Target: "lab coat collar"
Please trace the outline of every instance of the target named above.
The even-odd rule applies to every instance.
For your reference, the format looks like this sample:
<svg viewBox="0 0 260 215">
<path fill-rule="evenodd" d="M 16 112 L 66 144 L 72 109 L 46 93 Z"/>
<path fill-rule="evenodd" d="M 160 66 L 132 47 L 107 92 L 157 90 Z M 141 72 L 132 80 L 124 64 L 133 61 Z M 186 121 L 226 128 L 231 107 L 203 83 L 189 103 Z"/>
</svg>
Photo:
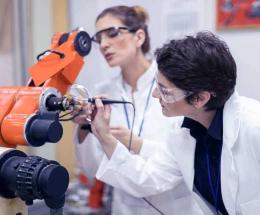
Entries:
<svg viewBox="0 0 260 215">
<path fill-rule="evenodd" d="M 241 105 L 239 101 L 239 96 L 237 92 L 234 92 L 232 96 L 229 98 L 224 107 L 223 114 L 223 145 L 221 159 L 221 183 L 222 197 L 226 208 L 230 214 L 235 214 L 236 208 L 237 197 L 239 180 L 238 179 L 238 174 L 235 163 L 233 149 L 237 140 L 239 132 L 240 124 L 240 119 Z"/>
<path fill-rule="evenodd" d="M 223 114 L 223 146 L 221 160 L 221 187 L 223 200 L 226 208 L 230 214 L 235 214 L 236 206 L 236 201 L 238 190 L 238 176 L 234 162 L 233 154 L 232 149 L 237 139 L 240 126 L 239 114 L 241 109 L 241 105 L 239 103 L 239 95 L 235 92 L 229 99 L 226 103 L 224 107 Z M 194 161 L 196 141 L 189 133 L 189 129 L 183 127 L 180 129 L 174 129 L 171 136 L 174 143 L 172 151 L 175 155 L 187 185 L 191 191 L 193 191 L 194 173 Z"/>
<path fill-rule="evenodd" d="M 226 103 L 224 107 L 223 114 L 223 144 L 224 144 L 229 148 L 231 149 L 234 145 L 238 137 L 239 130 L 240 126 L 240 117 L 239 117 L 241 109 L 241 106 L 239 102 L 239 96 L 237 92 L 234 92 L 231 96 Z"/>
<path fill-rule="evenodd" d="M 150 66 L 146 72 L 145 73 L 141 75 L 137 81 L 137 91 L 149 88 L 150 85 L 155 76 L 155 72 L 157 71 L 157 65 L 156 61 L 153 60 Z M 132 88 L 123 78 L 123 76 L 121 72 L 117 78 L 120 81 L 117 81 L 118 87 L 122 90 L 128 92 L 132 92 Z"/>
<path fill-rule="evenodd" d="M 150 66 L 146 72 L 141 76 L 140 77 L 137 82 L 137 90 L 138 90 L 146 88 L 151 85 L 151 83 L 155 77 L 155 74 L 157 70 L 157 65 L 156 61 L 152 61 L 151 65 Z"/>
</svg>

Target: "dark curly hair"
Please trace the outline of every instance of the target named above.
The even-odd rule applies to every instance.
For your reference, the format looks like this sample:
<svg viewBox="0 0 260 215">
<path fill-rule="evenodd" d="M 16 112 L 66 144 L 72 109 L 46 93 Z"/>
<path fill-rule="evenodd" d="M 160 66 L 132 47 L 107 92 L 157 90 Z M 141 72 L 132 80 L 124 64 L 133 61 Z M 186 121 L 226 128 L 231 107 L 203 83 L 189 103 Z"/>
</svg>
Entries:
<svg viewBox="0 0 260 215">
<path fill-rule="evenodd" d="M 212 96 L 206 105 L 206 110 L 213 110 L 223 106 L 234 91 L 234 88 L 236 84 L 236 64 L 232 56 L 226 43 L 210 32 L 199 32 L 194 36 L 188 36 L 183 39 L 172 40 L 161 48 L 157 49 L 155 53 L 159 71 L 171 82 L 179 88 L 187 92 L 193 92 L 193 94 L 187 97 L 186 100 L 190 105 L 194 101 L 199 98 L 199 93 L 203 91 L 207 91 L 211 93 Z"/>
</svg>

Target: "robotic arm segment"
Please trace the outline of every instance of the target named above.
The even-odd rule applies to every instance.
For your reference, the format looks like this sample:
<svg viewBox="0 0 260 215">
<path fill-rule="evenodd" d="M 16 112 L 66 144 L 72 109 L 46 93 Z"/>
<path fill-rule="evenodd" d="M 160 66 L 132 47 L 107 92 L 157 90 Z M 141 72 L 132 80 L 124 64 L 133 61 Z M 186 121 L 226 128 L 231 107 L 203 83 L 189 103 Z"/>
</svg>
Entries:
<svg viewBox="0 0 260 215">
<path fill-rule="evenodd" d="M 32 80 L 35 86 L 40 86 L 42 85 L 55 87 L 55 81 L 50 81 L 49 78 L 58 79 L 62 78 L 59 84 L 71 85 L 75 80 L 78 76 L 79 72 L 83 65 L 83 57 L 87 55 L 91 48 L 91 38 L 86 32 L 82 31 L 73 31 L 73 32 L 62 34 L 57 34 L 53 36 L 51 50 L 47 50 L 38 56 L 39 61 L 30 68 L 29 73 L 31 74 Z M 60 89 L 58 88 L 61 92 L 64 91 L 61 86 L 57 86 L 62 88 Z"/>
<path fill-rule="evenodd" d="M 63 132 L 62 126 L 59 121 L 59 115 L 60 111 L 70 110 L 73 105 L 68 98 L 63 97 L 68 89 L 75 81 L 84 63 L 83 57 L 87 55 L 91 48 L 91 40 L 88 34 L 83 31 L 75 31 L 67 33 L 54 35 L 52 42 L 51 49 L 44 52 L 38 56 L 38 62 L 29 69 L 31 76 L 27 86 L 13 87 L 0 87 L 0 182 L 0 196 L 7 198 L 13 198 L 18 197 L 28 204 L 32 204 L 34 199 L 44 199 L 47 206 L 56 214 L 60 214 L 65 200 L 65 192 L 68 186 L 69 180 L 69 176 L 67 170 L 55 161 L 50 161 L 40 157 L 34 156 L 28 156 L 23 152 L 9 148 L 14 148 L 18 145 L 23 145 L 40 146 L 48 142 L 57 142 L 61 139 Z"/>
<path fill-rule="evenodd" d="M 17 145 L 33 145 L 38 146 L 43 144 L 36 144 L 32 144 L 32 141 L 28 141 L 28 129 L 31 125 L 32 121 L 39 118 L 46 118 L 42 116 L 47 115 L 36 110 L 40 107 L 44 106 L 38 102 L 45 102 L 43 94 L 47 94 L 48 90 L 44 89 L 40 87 L 14 87 L 9 89 L 10 95 L 9 103 L 11 104 L 6 108 L 11 111 L 6 111 L 5 116 L 1 121 L 1 135 L 4 143 L 5 143 L 14 147 Z M 58 121 L 53 119 L 59 118 L 56 115 L 51 121 Z M 8 88 L 5 88 L 4 92 L 8 92 Z M 57 132 L 61 129 L 59 125 Z M 2 97 L 1 93 L 0 97 Z"/>
<path fill-rule="evenodd" d="M 67 33 L 54 35 L 52 42 L 51 49 L 44 52 L 37 57 L 40 60 L 29 69 L 31 77 L 27 87 L 0 87 L 0 103 L 2 108 L 0 111 L 0 146 L 14 147 L 17 145 L 25 145 L 40 146 L 47 142 L 55 142 L 59 141 L 63 133 L 61 125 L 59 121 L 59 112 L 64 110 L 52 110 L 46 107 L 47 98 L 52 97 L 60 98 L 66 93 L 68 89 L 75 81 L 84 63 L 83 57 L 88 54 L 91 48 L 91 40 L 89 35 L 84 31 L 74 31 Z"/>
</svg>

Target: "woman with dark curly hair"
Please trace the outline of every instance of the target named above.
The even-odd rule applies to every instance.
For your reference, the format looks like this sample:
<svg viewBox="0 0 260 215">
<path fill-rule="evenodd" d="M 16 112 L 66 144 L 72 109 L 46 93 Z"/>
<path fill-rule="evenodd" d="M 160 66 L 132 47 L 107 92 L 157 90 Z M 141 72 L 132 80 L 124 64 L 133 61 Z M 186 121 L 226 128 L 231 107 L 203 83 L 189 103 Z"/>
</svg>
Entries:
<svg viewBox="0 0 260 215">
<path fill-rule="evenodd" d="M 217 214 L 228 215 L 242 214 L 251 215 L 258 214 L 260 209 L 260 103 L 252 99 L 239 96 L 235 90 L 236 80 L 236 64 L 225 42 L 209 32 L 200 32 L 193 36 L 188 36 L 183 39 L 173 40 L 156 51 L 158 70 L 156 76 L 156 87 L 152 95 L 159 100 L 161 105 L 163 114 L 168 117 L 184 116 L 184 120 L 172 127 L 172 133 L 169 137 L 167 145 L 163 145 L 154 156 L 146 161 L 139 156 L 130 154 L 111 134 L 107 128 L 110 110 L 110 106 L 104 106 L 100 100 L 96 101 L 97 112 L 92 123 L 95 133 L 101 144 L 106 154 L 96 176 L 104 181 L 139 197 L 156 194 L 175 187 L 180 181 L 184 180 L 195 199 L 205 214 Z"/>
</svg>

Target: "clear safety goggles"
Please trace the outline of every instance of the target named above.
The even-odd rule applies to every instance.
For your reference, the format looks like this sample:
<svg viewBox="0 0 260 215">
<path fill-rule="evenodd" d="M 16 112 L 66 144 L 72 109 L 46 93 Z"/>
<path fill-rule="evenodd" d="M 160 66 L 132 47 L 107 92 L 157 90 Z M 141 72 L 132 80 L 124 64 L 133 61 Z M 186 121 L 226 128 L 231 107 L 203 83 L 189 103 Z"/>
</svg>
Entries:
<svg viewBox="0 0 260 215">
<path fill-rule="evenodd" d="M 193 92 L 186 92 L 178 88 L 167 88 L 159 84 L 157 79 L 155 79 L 156 83 L 156 88 L 158 91 L 160 96 L 165 103 L 173 103 L 181 100 L 193 94 Z"/>
<path fill-rule="evenodd" d="M 99 31 L 95 33 L 93 37 L 92 36 L 92 41 L 98 43 L 96 44 L 100 44 L 102 40 L 103 37 L 108 38 L 110 39 L 115 38 L 121 34 L 119 33 L 123 32 L 121 31 L 124 30 L 132 33 L 135 32 L 135 31 L 128 28 L 129 27 L 117 26 L 113 26 L 115 27 L 110 27 Z"/>
</svg>

